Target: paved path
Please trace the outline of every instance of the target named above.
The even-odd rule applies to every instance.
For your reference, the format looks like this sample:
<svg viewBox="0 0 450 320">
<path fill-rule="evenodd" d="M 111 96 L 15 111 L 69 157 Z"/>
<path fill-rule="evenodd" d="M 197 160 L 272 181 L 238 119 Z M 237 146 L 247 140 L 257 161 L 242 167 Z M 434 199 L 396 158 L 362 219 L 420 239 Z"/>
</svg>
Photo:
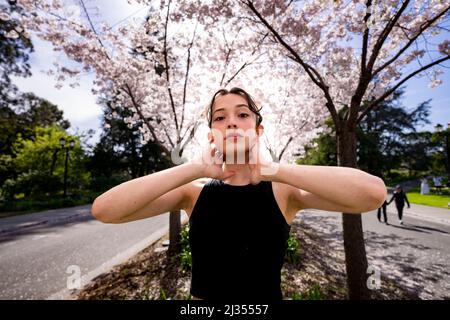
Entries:
<svg viewBox="0 0 450 320">
<path fill-rule="evenodd" d="M 450 224 L 446 215 L 450 215 L 450 211 L 443 208 L 444 212 L 427 207 L 411 204 L 411 209 L 404 210 L 403 225 L 399 225 L 395 206 L 388 206 L 388 225 L 378 222 L 376 211 L 363 214 L 363 227 L 366 243 L 366 249 L 369 264 L 379 269 L 383 278 L 387 277 L 403 285 L 423 299 L 450 299 Z M 305 210 L 301 218 L 312 227 L 321 231 L 320 233 L 339 248 L 343 248 L 342 233 L 342 218 L 340 213 L 336 213 L 314 210 Z"/>
<path fill-rule="evenodd" d="M 125 261 L 161 237 L 168 231 L 169 215 L 165 214 L 153 218 L 122 224 L 104 224 L 90 217 L 90 206 L 81 206 L 54 211 L 7 218 L 0 222 L 0 230 L 4 230 L 0 240 L 0 299 L 55 299 L 68 298 L 78 271 L 83 285 L 98 275 L 106 271 L 115 265 Z M 7 232 L 8 225 L 15 232 Z"/>
<path fill-rule="evenodd" d="M 126 260 L 158 239 L 168 231 L 168 213 L 152 218 L 119 225 L 101 223 L 93 219 L 90 213 L 90 205 L 87 205 L 0 219 L 0 299 L 54 299 L 69 298 L 71 291 L 67 287 L 69 278 L 79 269 L 83 285 L 113 266 Z M 404 225 L 398 225 L 395 208 L 392 203 L 388 208 L 388 219 L 390 225 L 380 224 L 376 218 L 376 211 L 362 215 L 369 263 L 379 268 L 383 275 L 400 282 L 418 293 L 421 298 L 450 298 L 450 210 L 412 204 L 411 208 L 404 211 Z M 301 217 L 313 225 L 326 231 L 327 236 L 334 241 L 342 241 L 341 214 L 312 210 L 308 210 Z"/>
</svg>

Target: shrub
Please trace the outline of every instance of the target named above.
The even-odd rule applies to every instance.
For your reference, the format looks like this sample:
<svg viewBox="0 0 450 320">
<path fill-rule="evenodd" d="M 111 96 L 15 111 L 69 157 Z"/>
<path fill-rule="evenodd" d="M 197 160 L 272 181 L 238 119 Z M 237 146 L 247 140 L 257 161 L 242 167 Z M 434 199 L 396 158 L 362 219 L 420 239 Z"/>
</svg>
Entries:
<svg viewBox="0 0 450 320">
<path fill-rule="evenodd" d="M 59 190 L 62 188 L 62 184 L 59 180 L 59 177 L 50 175 L 47 173 L 36 170 L 29 170 L 28 172 L 24 172 L 20 174 L 16 179 L 7 179 L 3 185 L 2 190 L 4 197 L 8 200 L 13 200 L 15 194 L 20 193 L 24 193 L 26 197 L 31 197 L 34 199 L 40 199 L 44 198 L 47 193 L 51 194 L 55 192 L 54 190 Z"/>
<path fill-rule="evenodd" d="M 91 180 L 89 187 L 89 189 L 96 191 L 100 191 L 103 192 L 112 188 L 128 180 L 124 177 L 119 175 L 112 175 L 107 177 L 103 176 L 94 176 Z"/>
<path fill-rule="evenodd" d="M 295 300 L 325 300 L 326 298 L 324 293 L 323 293 L 321 288 L 319 284 L 315 284 L 309 288 L 305 291 L 299 294 L 300 293 L 295 293 L 292 295 L 292 299 Z"/>
<path fill-rule="evenodd" d="M 285 256 L 285 261 L 289 263 L 296 263 L 298 262 L 300 257 L 299 252 L 299 243 L 295 237 L 292 233 L 290 233 L 287 242 L 287 248 Z"/>
<path fill-rule="evenodd" d="M 181 266 L 183 270 L 190 271 L 192 268 L 192 259 L 191 250 L 189 242 L 189 224 L 186 224 L 182 229 L 180 237 L 180 246 L 179 261 Z"/>
</svg>

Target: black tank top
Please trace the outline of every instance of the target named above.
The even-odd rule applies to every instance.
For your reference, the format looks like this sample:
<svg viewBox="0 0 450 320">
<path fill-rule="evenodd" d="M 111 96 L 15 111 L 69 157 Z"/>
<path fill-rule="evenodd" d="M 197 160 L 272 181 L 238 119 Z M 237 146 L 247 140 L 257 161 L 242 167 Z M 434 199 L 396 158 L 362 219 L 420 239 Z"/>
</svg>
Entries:
<svg viewBox="0 0 450 320">
<path fill-rule="evenodd" d="M 282 300 L 281 285 L 281 271 L 285 255 L 290 228 L 283 215 L 274 197 L 271 182 L 263 181 L 256 185 L 235 186 L 227 184 L 220 180 L 211 179 L 203 188 L 193 209 L 189 222 L 190 226 L 189 237 L 192 255 L 192 270 L 191 293 L 195 297 L 208 300 Z"/>
</svg>

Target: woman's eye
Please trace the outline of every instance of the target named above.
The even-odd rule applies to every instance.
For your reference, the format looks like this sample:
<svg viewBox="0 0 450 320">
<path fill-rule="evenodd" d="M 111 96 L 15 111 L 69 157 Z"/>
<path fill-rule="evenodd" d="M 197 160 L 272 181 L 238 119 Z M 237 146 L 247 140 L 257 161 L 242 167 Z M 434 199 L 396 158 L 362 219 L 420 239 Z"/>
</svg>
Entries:
<svg viewBox="0 0 450 320">
<path fill-rule="evenodd" d="M 239 113 L 239 116 L 244 118 L 249 117 L 249 115 L 245 113 L 241 113 L 240 115 Z M 213 120 L 216 121 L 220 121 L 224 119 L 224 117 L 222 116 L 218 116 L 220 117 L 217 117 Z"/>
</svg>

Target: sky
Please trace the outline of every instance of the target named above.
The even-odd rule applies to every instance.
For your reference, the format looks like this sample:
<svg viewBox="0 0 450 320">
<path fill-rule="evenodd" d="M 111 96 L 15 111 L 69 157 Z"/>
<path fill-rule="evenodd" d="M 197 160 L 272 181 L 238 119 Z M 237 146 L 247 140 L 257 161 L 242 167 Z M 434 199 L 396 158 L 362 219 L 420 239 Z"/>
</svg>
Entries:
<svg viewBox="0 0 450 320">
<path fill-rule="evenodd" d="M 88 143 L 94 144 L 98 141 L 101 133 L 101 121 L 102 109 L 96 102 L 96 98 L 91 92 L 93 76 L 89 75 L 82 77 L 79 87 L 73 88 L 67 85 L 60 89 L 56 89 L 54 79 L 43 72 L 49 69 L 55 59 L 62 60 L 61 54 L 53 52 L 51 44 L 33 37 L 34 51 L 30 56 L 30 60 L 32 76 L 27 78 L 13 78 L 16 84 L 22 92 L 33 92 L 38 96 L 44 98 L 57 105 L 64 113 L 64 117 L 71 122 L 72 127 L 68 130 L 71 135 L 77 132 L 85 132 L 90 129 L 94 129 L 95 133 Z M 420 131 L 424 130 L 433 131 L 435 125 L 439 123 L 445 127 L 450 121 L 450 69 L 443 68 L 444 73 L 440 78 L 444 83 L 434 89 L 428 86 L 429 81 L 427 77 L 410 79 L 406 84 L 403 105 L 410 110 L 425 100 L 432 99 L 431 104 L 430 124 L 416 129 Z M 144 6 L 135 4 L 131 5 L 125 0 L 93 0 L 88 7 L 89 12 L 98 12 L 98 16 L 94 18 L 94 23 L 103 20 L 110 24 L 118 26 L 129 19 L 140 19 L 145 16 L 146 11 Z M 97 5 L 98 10 L 92 6 Z"/>
</svg>

